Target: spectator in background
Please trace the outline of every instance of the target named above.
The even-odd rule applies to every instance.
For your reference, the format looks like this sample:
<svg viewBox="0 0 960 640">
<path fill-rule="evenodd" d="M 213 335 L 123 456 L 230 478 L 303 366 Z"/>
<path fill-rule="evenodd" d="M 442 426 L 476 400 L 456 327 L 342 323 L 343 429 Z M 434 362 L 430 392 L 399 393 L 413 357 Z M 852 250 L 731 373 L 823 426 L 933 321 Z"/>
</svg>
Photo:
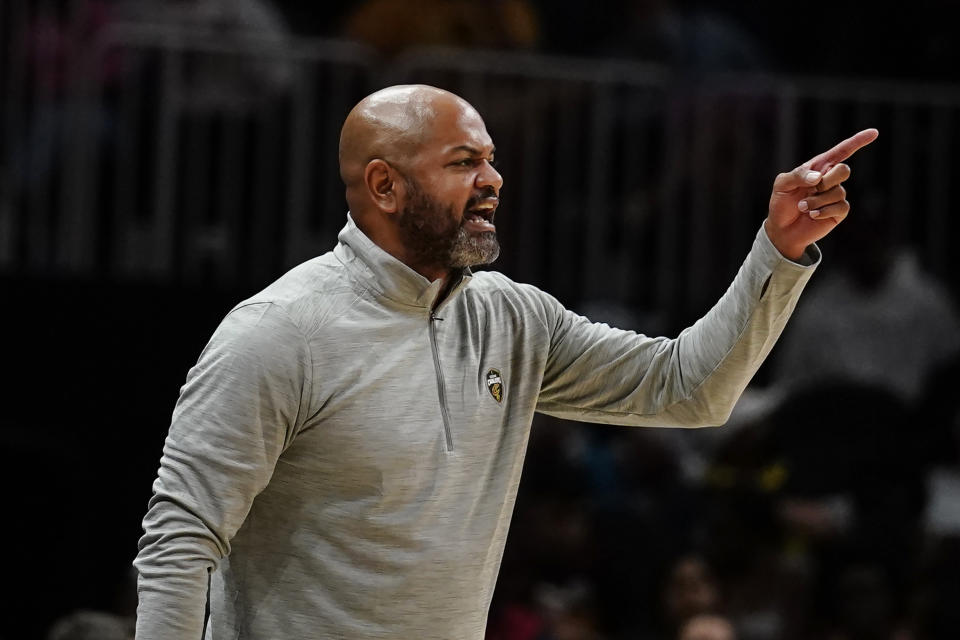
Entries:
<svg viewBox="0 0 960 640">
<path fill-rule="evenodd" d="M 696 615 L 714 611 L 720 606 L 720 591 L 712 570 L 702 556 L 690 553 L 680 557 L 672 567 L 663 594 L 663 606 L 668 620 L 676 629 Z"/>
<path fill-rule="evenodd" d="M 134 640 L 134 625 L 133 620 L 125 619 L 115 615 L 103 612 L 82 610 L 68 615 L 54 623 L 47 634 L 46 640 Z"/>
<path fill-rule="evenodd" d="M 485 2 L 474 2 L 466 0 L 368 0 L 346 15 L 344 22 L 343 35 L 371 46 L 386 56 L 394 56 L 416 46 L 444 46 L 468 48 L 507 49 L 533 49 L 540 39 L 537 14 L 528 0 L 492 0 Z"/>
<path fill-rule="evenodd" d="M 722 616 L 713 614 L 700 614 L 690 618 L 681 628 L 676 640 L 736 640 L 736 634 L 733 626 L 728 619 Z"/>
<path fill-rule="evenodd" d="M 563 585 L 542 584 L 537 590 L 536 598 L 545 625 L 535 640 L 602 640 L 604 636 L 599 627 L 593 589 L 590 584 L 581 580 L 576 580 Z"/>
<path fill-rule="evenodd" d="M 721 608 L 721 597 L 720 586 L 712 568 L 703 555 L 695 551 L 689 551 L 676 556 L 667 564 L 663 565 L 664 570 L 659 581 L 658 592 L 655 597 L 659 609 L 638 628 L 628 635 L 618 636 L 625 638 L 641 638 L 645 640 L 665 640 L 678 638 L 685 624 L 697 616 L 716 613 Z"/>
</svg>

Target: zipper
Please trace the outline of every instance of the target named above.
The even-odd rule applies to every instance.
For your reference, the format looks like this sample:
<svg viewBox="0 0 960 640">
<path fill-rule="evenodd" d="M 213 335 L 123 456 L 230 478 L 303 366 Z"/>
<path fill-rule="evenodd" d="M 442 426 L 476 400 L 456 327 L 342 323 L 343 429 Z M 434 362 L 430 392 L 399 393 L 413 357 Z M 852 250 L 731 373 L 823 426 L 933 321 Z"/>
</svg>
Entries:
<svg viewBox="0 0 960 640">
<path fill-rule="evenodd" d="M 432 352 L 435 368 L 438 389 L 438 393 L 446 443 L 447 452 L 453 451 L 453 445 L 449 414 L 446 399 L 445 386 L 443 378 L 436 337 L 435 322 L 444 320 L 438 316 L 431 310 L 428 325 Z"/>
<path fill-rule="evenodd" d="M 452 437 L 451 424 L 447 403 L 445 387 L 436 336 L 435 322 L 444 320 L 437 315 L 437 311 L 445 306 L 451 299 L 465 284 L 463 277 L 460 279 L 440 303 L 430 310 L 428 324 L 432 352 L 437 380 L 438 392 L 447 451 L 451 453 L 454 449 Z"/>
</svg>

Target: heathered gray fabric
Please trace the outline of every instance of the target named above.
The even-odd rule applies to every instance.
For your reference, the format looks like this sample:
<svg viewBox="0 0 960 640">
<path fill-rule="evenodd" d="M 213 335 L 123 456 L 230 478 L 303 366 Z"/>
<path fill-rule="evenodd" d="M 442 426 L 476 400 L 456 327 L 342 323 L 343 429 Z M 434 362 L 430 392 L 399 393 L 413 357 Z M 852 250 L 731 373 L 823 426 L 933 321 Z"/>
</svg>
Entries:
<svg viewBox="0 0 960 640">
<path fill-rule="evenodd" d="M 208 639 L 305 639 L 310 638 L 481 639 L 509 525 L 534 411 L 581 420 L 629 425 L 713 426 L 725 422 L 737 398 L 778 337 L 813 269 L 782 259 L 761 229 L 733 284 L 715 307 L 676 339 L 653 338 L 592 323 L 565 309 L 547 293 L 492 272 L 468 273 L 431 319 L 430 308 L 439 288 L 375 246 L 349 219 L 335 250 L 298 266 L 228 314 L 189 373 L 175 409 L 135 563 L 140 573 L 137 640 L 201 639 L 210 575 Z M 486 381 L 491 369 L 500 372 L 503 401 L 497 402 Z M 811 246 L 806 262 L 819 262 L 819 251 Z"/>
</svg>

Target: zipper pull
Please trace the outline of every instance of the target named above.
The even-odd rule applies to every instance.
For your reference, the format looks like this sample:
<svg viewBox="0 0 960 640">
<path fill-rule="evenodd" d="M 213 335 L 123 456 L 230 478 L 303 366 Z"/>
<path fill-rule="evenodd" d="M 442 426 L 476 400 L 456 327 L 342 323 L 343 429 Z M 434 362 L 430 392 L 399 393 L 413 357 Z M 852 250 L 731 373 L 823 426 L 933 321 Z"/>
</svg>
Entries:
<svg viewBox="0 0 960 640">
<path fill-rule="evenodd" d="M 445 320 L 443 318 L 436 315 L 434 311 L 431 311 L 430 316 L 431 321 L 436 320 L 441 321 Z"/>
</svg>

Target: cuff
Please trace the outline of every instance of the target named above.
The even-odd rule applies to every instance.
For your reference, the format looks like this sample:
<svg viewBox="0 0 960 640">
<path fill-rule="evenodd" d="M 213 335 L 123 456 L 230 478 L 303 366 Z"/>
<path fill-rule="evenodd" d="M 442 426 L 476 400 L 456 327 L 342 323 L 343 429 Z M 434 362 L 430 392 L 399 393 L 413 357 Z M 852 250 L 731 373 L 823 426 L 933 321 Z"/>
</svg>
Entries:
<svg viewBox="0 0 960 640">
<path fill-rule="evenodd" d="M 803 268 L 813 269 L 818 265 L 821 260 L 822 256 L 820 249 L 815 243 L 808 245 L 799 259 L 793 260 L 783 255 L 772 243 L 765 229 L 765 225 L 761 224 L 760 230 L 758 232 L 755 245 L 759 245 L 767 258 L 772 258 L 778 262 L 785 262 Z"/>
</svg>

